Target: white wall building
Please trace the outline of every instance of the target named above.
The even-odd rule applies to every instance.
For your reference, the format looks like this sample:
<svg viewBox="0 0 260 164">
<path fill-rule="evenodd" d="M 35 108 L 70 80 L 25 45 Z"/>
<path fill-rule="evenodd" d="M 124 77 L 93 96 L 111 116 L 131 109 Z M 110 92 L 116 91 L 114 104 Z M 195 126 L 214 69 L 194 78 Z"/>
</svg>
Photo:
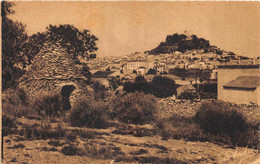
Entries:
<svg viewBox="0 0 260 164">
<path fill-rule="evenodd" d="M 236 103 L 248 103 L 253 102 L 259 104 L 260 104 L 260 98 L 259 100 L 260 90 L 260 72 L 259 65 L 221 65 L 218 69 L 218 99 L 221 100 Z"/>
</svg>

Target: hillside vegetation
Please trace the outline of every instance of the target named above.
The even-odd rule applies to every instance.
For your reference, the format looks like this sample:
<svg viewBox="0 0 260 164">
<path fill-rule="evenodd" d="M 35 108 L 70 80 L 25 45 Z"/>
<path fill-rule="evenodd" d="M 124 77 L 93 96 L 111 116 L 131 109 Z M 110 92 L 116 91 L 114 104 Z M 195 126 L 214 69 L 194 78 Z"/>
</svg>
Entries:
<svg viewBox="0 0 260 164">
<path fill-rule="evenodd" d="M 221 50 L 214 46 L 210 45 L 209 41 L 203 38 L 199 38 L 195 35 L 188 36 L 184 34 L 180 34 L 176 33 L 172 35 L 167 35 L 165 42 L 161 42 L 157 47 L 149 51 L 146 51 L 150 54 L 156 55 L 157 54 L 171 54 L 175 52 L 176 51 L 182 52 L 183 53 L 189 50 L 200 49 L 204 49 L 204 52 L 212 51 L 215 52 L 220 55 L 223 53 L 222 50 Z"/>
</svg>

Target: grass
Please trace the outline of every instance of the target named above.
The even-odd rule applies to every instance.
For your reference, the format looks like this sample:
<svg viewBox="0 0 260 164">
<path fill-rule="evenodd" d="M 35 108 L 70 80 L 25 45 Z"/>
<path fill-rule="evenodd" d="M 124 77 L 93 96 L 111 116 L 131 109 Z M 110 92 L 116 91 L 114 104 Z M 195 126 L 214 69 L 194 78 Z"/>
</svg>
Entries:
<svg viewBox="0 0 260 164">
<path fill-rule="evenodd" d="M 46 123 L 42 122 L 39 126 L 39 124 L 28 125 L 24 125 L 24 127 L 19 131 L 20 135 L 25 137 L 27 139 L 50 139 L 54 138 L 56 139 L 65 137 L 66 133 L 65 129 L 59 124 L 58 125 L 56 128 L 50 127 L 52 126 L 48 123 Z"/>
<path fill-rule="evenodd" d="M 116 129 L 111 132 L 115 134 L 128 135 L 132 135 L 136 137 L 152 136 L 155 135 L 155 130 L 153 129 L 149 129 L 145 127 L 142 127 L 138 125 L 122 124 L 120 124 L 116 126 L 115 125 Z"/>
<path fill-rule="evenodd" d="M 110 145 L 96 143 L 90 142 L 85 144 L 84 145 L 84 146 L 80 148 L 73 144 L 70 144 L 65 146 L 61 149 L 61 153 L 65 155 L 75 155 L 86 156 L 95 159 L 113 159 L 119 156 L 124 156 L 124 154 L 121 150 L 120 148 L 110 144 Z"/>
<path fill-rule="evenodd" d="M 84 144 L 84 150 L 87 156 L 96 159 L 113 159 L 119 156 L 123 156 L 125 155 L 121 150 L 120 148 L 113 145 L 101 145 L 97 143 L 92 143 L 88 144 Z"/>
<path fill-rule="evenodd" d="M 78 148 L 74 145 L 70 144 L 71 145 L 65 146 L 63 147 L 61 151 L 62 154 L 71 156 L 76 155 L 84 155 L 84 154 L 83 150 Z"/>
</svg>

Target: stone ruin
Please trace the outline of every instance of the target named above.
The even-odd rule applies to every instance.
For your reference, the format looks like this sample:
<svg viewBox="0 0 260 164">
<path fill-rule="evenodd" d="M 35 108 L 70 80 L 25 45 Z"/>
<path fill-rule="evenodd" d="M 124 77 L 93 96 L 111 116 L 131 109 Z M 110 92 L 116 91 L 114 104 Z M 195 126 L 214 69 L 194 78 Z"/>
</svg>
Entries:
<svg viewBox="0 0 260 164">
<path fill-rule="evenodd" d="M 47 42 L 36 56 L 33 58 L 32 64 L 28 71 L 19 80 L 19 88 L 24 89 L 30 99 L 31 98 L 46 94 L 61 94 L 63 103 L 67 109 L 71 108 L 75 102 L 78 97 L 87 92 L 87 88 L 90 88 L 87 84 L 87 78 L 82 75 L 81 68 L 75 64 L 75 62 L 72 58 L 71 54 L 68 54 L 62 46 L 57 43 L 53 43 Z"/>
</svg>

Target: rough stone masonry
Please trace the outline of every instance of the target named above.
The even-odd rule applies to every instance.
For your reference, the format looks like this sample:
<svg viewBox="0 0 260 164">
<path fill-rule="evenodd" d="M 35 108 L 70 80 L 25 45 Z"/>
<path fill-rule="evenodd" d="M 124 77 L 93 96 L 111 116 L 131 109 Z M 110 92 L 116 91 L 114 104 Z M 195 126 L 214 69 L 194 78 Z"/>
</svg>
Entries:
<svg viewBox="0 0 260 164">
<path fill-rule="evenodd" d="M 75 64 L 75 62 L 72 58 L 62 46 L 57 43 L 46 42 L 43 47 L 40 51 L 34 58 L 32 62 L 32 65 L 26 74 L 22 76 L 19 80 L 19 88 L 24 89 L 30 99 L 31 98 L 39 96 L 46 94 L 61 94 L 63 100 L 67 100 L 72 106 L 74 104 L 77 97 L 87 92 L 88 87 L 86 82 L 87 78 L 82 75 L 81 68 Z"/>
</svg>

